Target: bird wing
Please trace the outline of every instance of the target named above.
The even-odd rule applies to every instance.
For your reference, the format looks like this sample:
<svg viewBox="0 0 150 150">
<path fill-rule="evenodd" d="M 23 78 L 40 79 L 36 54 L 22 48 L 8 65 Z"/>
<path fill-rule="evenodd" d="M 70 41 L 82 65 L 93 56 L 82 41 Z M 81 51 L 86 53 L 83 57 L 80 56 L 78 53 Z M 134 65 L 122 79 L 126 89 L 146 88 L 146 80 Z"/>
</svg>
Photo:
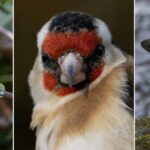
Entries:
<svg viewBox="0 0 150 150">
<path fill-rule="evenodd" d="M 130 55 L 126 55 L 127 59 L 126 63 L 124 63 L 124 66 L 127 73 L 127 86 L 125 90 L 126 90 L 128 94 L 129 95 L 125 97 L 124 100 L 129 109 L 130 113 L 133 114 L 134 106 L 134 60 L 132 56 Z"/>
</svg>

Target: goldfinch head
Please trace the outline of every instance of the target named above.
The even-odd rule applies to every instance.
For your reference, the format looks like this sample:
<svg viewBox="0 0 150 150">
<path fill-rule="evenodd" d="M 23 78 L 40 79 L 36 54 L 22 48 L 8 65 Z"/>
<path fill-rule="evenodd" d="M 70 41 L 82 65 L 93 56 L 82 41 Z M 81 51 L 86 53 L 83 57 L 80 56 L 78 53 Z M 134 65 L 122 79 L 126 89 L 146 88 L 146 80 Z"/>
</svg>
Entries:
<svg viewBox="0 0 150 150">
<path fill-rule="evenodd" d="M 64 12 L 53 17 L 44 25 L 38 34 L 38 47 L 39 51 L 38 55 L 38 59 L 40 63 L 39 69 L 43 72 L 42 77 L 44 88 L 48 91 L 53 93 L 59 96 L 63 96 L 80 91 L 88 87 L 97 80 L 99 80 L 105 76 L 117 65 L 126 61 L 126 59 L 122 51 L 112 43 L 112 39 L 111 34 L 106 24 L 102 21 L 94 17 L 84 13 L 78 12 Z"/>
</svg>

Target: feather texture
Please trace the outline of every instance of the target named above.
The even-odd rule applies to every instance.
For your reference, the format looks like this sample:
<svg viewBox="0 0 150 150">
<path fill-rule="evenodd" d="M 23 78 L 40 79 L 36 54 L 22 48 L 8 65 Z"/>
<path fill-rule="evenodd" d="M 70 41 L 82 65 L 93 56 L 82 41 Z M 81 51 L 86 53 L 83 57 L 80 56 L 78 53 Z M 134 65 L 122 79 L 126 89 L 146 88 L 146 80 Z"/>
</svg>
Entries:
<svg viewBox="0 0 150 150">
<path fill-rule="evenodd" d="M 111 34 L 106 24 L 102 21 L 78 12 L 69 12 L 61 15 L 53 17 L 41 30 L 38 35 L 38 43 L 39 53 L 29 77 L 29 85 L 31 90 L 31 94 L 34 100 L 35 105 L 33 110 L 31 126 L 32 129 L 36 128 L 36 150 L 116 150 L 133 150 L 134 124 L 133 117 L 129 111 L 132 111 L 133 105 L 133 62 L 132 57 L 127 55 L 112 43 Z M 60 75 L 57 77 L 58 73 L 64 73 L 61 66 L 63 62 L 63 60 L 70 56 L 68 53 L 64 54 L 69 48 L 73 49 L 71 52 L 75 59 L 73 65 L 76 63 L 81 65 L 78 73 L 86 73 L 86 80 L 83 81 L 76 84 L 71 87 L 60 82 Z M 65 63 L 69 64 L 72 59 L 68 59 Z M 51 64 L 55 62 L 55 67 L 51 67 Z M 87 83 L 82 86 L 81 85 L 87 81 Z M 65 18 L 65 22 L 61 21 Z M 43 60 L 46 64 L 43 65 Z M 71 14 L 72 18 L 69 17 Z"/>
<path fill-rule="evenodd" d="M 126 64 L 122 64 L 116 68 L 107 75 L 99 84 L 89 91 L 88 95 L 84 95 L 78 96 L 67 102 L 59 106 L 50 109 L 50 103 L 40 103 L 34 108 L 32 122 L 32 127 L 37 127 L 37 150 L 46 150 L 50 149 L 57 150 L 73 150 L 77 149 L 85 150 L 83 149 L 91 150 L 92 148 L 96 149 L 115 150 L 133 150 L 133 120 L 131 115 L 127 111 L 127 107 L 123 100 L 119 97 L 127 97 L 126 88 L 127 74 L 126 69 Z M 81 143 L 81 149 L 80 145 Z"/>
</svg>

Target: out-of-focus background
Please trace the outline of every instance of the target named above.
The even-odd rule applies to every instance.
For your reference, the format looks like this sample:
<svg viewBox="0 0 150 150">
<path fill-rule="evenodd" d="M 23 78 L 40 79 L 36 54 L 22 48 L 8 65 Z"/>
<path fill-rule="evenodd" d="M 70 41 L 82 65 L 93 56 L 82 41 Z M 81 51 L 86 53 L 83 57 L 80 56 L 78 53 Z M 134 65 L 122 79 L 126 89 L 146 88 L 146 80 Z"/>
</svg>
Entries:
<svg viewBox="0 0 150 150">
<path fill-rule="evenodd" d="M 135 7 L 135 14 L 136 16 L 135 21 L 136 25 L 135 36 L 135 56 L 136 60 L 135 67 L 135 81 L 136 87 L 135 98 L 136 108 L 135 106 L 136 124 L 136 136 L 135 141 L 136 139 L 136 150 L 149 150 L 150 148 L 150 53 L 149 53 L 141 47 L 141 42 L 146 39 L 150 39 L 150 1 L 148 0 L 136 0 Z"/>
<path fill-rule="evenodd" d="M 26 1 L 28 0 L 16 0 L 15 3 L 15 64 L 15 123 L 15 150 L 33 150 L 35 142 L 35 133 L 29 129 L 32 109 L 33 107 L 32 103 L 32 99 L 31 99 L 27 82 L 28 75 L 33 65 L 37 52 L 36 39 L 36 35 L 39 30 L 43 25 L 46 22 L 54 15 L 61 12 L 70 10 L 86 12 L 103 20 L 107 23 L 111 30 L 114 38 L 117 44 L 124 50 L 133 55 L 133 32 L 134 34 L 133 25 L 133 19 L 134 15 L 133 6 L 133 0 L 123 0 L 125 1 L 117 0 L 87 0 L 83 1 L 79 0 L 62 0 L 64 1 L 56 0 L 44 0 L 40 1 L 34 0 Z"/>
<path fill-rule="evenodd" d="M 0 150 L 11 150 L 12 148 L 12 100 L 11 96 L 4 96 L 4 92 L 5 93 L 7 92 L 5 91 L 12 92 L 12 39 L 12 14 L 12 1 L 10 0 L 1 0 L 0 3 Z M 8 94 L 11 95 L 11 93 Z"/>
<path fill-rule="evenodd" d="M 146 39 L 150 39 L 150 1 L 148 0 L 136 0 L 136 21 L 136 34 L 135 42 L 136 62 L 136 83 L 136 91 L 135 95 L 136 103 L 136 109 L 135 113 L 137 118 L 146 117 L 146 116 L 150 116 L 150 53 L 149 53 L 141 47 L 141 41 L 145 40 Z"/>
</svg>

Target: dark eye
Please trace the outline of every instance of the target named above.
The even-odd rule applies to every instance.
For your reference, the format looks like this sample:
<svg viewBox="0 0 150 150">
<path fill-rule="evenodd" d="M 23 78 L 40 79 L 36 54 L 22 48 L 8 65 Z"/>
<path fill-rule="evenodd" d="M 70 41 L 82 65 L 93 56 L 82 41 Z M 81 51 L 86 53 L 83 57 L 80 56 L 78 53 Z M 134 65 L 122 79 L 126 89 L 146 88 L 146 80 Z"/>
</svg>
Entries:
<svg viewBox="0 0 150 150">
<path fill-rule="evenodd" d="M 100 61 L 102 56 L 104 55 L 105 51 L 105 47 L 102 45 L 97 45 L 93 54 L 91 57 L 92 61 L 96 62 L 94 61 L 99 62 Z"/>
<path fill-rule="evenodd" d="M 97 56 L 103 56 L 105 52 L 105 47 L 102 45 L 97 45 L 95 49 L 94 55 Z"/>
<path fill-rule="evenodd" d="M 55 60 L 50 56 L 46 54 L 42 53 L 42 60 L 43 64 L 46 69 L 56 69 L 58 66 L 57 62 L 55 61 L 57 60 Z"/>
<path fill-rule="evenodd" d="M 49 62 L 49 58 L 48 55 L 44 54 L 42 54 L 42 61 L 45 65 L 46 64 Z"/>
<path fill-rule="evenodd" d="M 87 63 L 90 68 L 98 67 L 100 64 L 102 60 L 102 56 L 104 55 L 105 51 L 105 47 L 102 45 L 97 45 L 95 49 L 93 54 L 89 57 L 88 56 Z"/>
</svg>

